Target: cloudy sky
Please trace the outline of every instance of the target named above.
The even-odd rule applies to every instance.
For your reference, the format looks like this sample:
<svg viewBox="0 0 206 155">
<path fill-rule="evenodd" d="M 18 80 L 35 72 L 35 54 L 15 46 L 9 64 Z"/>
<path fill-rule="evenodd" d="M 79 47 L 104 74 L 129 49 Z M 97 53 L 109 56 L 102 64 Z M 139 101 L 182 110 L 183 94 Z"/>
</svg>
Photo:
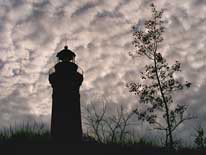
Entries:
<svg viewBox="0 0 206 155">
<path fill-rule="evenodd" d="M 143 61 L 140 59 L 133 59 L 128 56 L 128 52 L 133 49 L 131 45 L 132 37 L 131 27 L 135 24 L 141 27 L 145 18 L 150 17 L 150 10 L 149 5 L 152 1 L 160 8 L 167 9 L 163 17 L 168 20 L 167 30 L 164 36 L 165 40 L 160 49 L 170 62 L 177 60 L 181 61 L 183 71 L 180 75 L 193 83 L 192 88 L 179 96 L 176 97 L 176 101 L 190 104 L 189 112 L 198 115 L 198 121 L 204 124 L 206 119 L 206 22 L 206 0 L 173 0 L 171 1 L 165 0 L 72 0 L 0 0 L 0 127 L 7 126 L 12 124 L 33 119 L 50 123 L 51 105 L 51 95 L 52 91 L 48 81 L 48 71 L 56 62 L 55 54 L 67 43 L 72 50 L 77 54 L 77 62 L 84 71 L 84 80 L 81 90 L 81 98 L 82 104 L 89 102 L 94 96 L 98 96 L 108 98 L 115 103 L 127 104 L 129 109 L 136 101 L 135 97 L 128 93 L 125 83 L 138 77 L 138 72 L 143 66 Z M 193 121 L 182 126 L 185 135 L 189 134 L 186 130 L 195 126 Z"/>
</svg>

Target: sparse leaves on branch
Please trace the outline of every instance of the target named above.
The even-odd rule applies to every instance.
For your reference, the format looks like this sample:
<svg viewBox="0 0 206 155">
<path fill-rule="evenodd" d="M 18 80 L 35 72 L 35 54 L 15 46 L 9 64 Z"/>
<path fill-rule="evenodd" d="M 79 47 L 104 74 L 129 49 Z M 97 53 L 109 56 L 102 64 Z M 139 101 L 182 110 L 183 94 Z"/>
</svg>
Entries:
<svg viewBox="0 0 206 155">
<path fill-rule="evenodd" d="M 154 4 L 151 4 L 152 14 L 151 19 L 145 21 L 144 28 L 140 30 L 135 26 L 133 26 L 133 44 L 135 48 L 135 52 L 129 52 L 130 56 L 139 56 L 147 58 L 149 62 L 140 73 L 140 82 L 128 82 L 127 86 L 131 92 L 138 96 L 140 106 L 145 107 L 140 110 L 139 107 L 134 110 L 134 113 L 137 114 L 139 120 L 146 121 L 153 125 L 155 129 L 164 130 L 166 134 L 166 146 L 168 143 L 168 137 L 169 139 L 169 147 L 173 149 L 173 131 L 184 121 L 193 118 L 191 117 L 184 117 L 184 113 L 187 109 L 188 105 L 183 104 L 179 103 L 174 103 L 172 96 L 174 92 L 182 90 L 190 87 L 191 83 L 186 81 L 185 83 L 180 80 L 175 78 L 174 74 L 181 71 L 181 64 L 178 60 L 172 65 L 168 64 L 166 59 L 163 56 L 158 50 L 158 46 L 163 40 L 163 36 L 162 36 L 165 31 L 165 26 L 166 21 L 162 20 L 162 16 L 164 12 L 163 9 L 159 11 L 156 8 Z"/>
</svg>

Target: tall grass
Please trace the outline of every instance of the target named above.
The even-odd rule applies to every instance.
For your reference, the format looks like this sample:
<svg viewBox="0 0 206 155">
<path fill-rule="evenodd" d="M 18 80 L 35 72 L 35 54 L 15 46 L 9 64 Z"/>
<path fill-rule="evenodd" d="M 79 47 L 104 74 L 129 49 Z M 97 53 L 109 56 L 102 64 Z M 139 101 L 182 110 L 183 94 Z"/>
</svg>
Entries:
<svg viewBox="0 0 206 155">
<path fill-rule="evenodd" d="M 26 122 L 28 123 L 23 123 L 19 125 L 15 125 L 5 128 L 0 129 L 0 144 L 50 144 L 52 143 L 50 133 L 49 126 L 43 123 L 39 123 L 35 122 L 31 123 Z M 146 153 L 158 152 L 165 153 L 166 148 L 157 144 L 149 138 L 141 138 L 137 140 L 133 138 L 134 139 L 130 138 L 127 137 L 123 142 L 119 141 L 109 141 L 110 137 L 105 143 L 99 142 L 93 137 L 87 134 L 83 134 L 83 144 L 106 144 L 107 146 L 114 145 L 119 147 L 106 148 L 109 149 L 116 149 L 120 148 L 127 151 L 132 151 L 133 153 L 142 152 L 148 154 Z M 183 148 L 183 147 L 178 149 L 176 153 L 179 155 L 180 154 L 186 154 L 188 155 L 194 153 L 199 155 L 200 154 L 206 154 L 206 150 L 204 149 L 192 148 Z"/>
<path fill-rule="evenodd" d="M 0 144 L 8 144 L 25 143 L 41 143 L 50 142 L 50 134 L 49 129 L 47 125 L 43 123 L 39 123 L 35 122 L 31 123 L 26 122 L 28 123 L 23 123 L 19 125 L 16 125 L 0 129 Z"/>
<path fill-rule="evenodd" d="M 33 123 L 25 122 L 24 123 L 7 127 L 0 129 L 0 144 L 15 144 L 24 143 L 28 144 L 45 143 L 49 143 L 53 142 L 51 140 L 50 131 L 48 125 L 47 125 L 43 123 L 31 122 Z M 108 137 L 106 141 L 104 143 L 97 140 L 92 136 L 88 134 L 84 134 L 83 137 L 83 143 L 90 144 L 106 144 L 125 145 L 135 145 L 139 144 L 140 145 L 155 146 L 155 144 L 151 142 L 149 142 L 143 139 L 139 140 L 138 141 L 131 138 L 125 138 L 124 141 L 110 141 L 111 138 Z"/>
</svg>

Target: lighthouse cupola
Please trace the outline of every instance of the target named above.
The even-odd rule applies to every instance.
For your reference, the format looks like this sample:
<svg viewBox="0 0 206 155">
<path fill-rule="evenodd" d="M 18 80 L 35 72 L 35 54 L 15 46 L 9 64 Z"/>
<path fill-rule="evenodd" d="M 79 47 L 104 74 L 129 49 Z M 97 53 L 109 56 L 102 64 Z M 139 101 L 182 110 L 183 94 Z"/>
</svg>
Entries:
<svg viewBox="0 0 206 155">
<path fill-rule="evenodd" d="M 57 53 L 56 57 L 61 61 L 68 61 L 75 62 L 75 58 L 76 54 L 72 51 L 69 49 L 68 50 L 68 46 L 65 46 L 64 49 Z"/>
</svg>

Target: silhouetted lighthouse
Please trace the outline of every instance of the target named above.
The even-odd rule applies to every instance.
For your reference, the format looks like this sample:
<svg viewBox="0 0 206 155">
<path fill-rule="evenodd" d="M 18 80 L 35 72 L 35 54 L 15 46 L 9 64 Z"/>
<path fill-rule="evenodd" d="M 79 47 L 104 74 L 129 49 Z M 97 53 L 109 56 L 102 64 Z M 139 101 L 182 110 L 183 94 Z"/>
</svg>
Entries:
<svg viewBox="0 0 206 155">
<path fill-rule="evenodd" d="M 75 62 L 75 53 L 70 50 L 65 45 L 64 49 L 59 52 L 56 56 L 60 61 L 54 66 L 54 72 L 49 75 L 49 81 L 53 89 L 52 100 L 52 107 L 51 130 L 51 136 L 56 142 L 80 143 L 82 138 L 82 128 L 81 119 L 80 100 L 80 96 L 79 89 L 83 81 L 83 75 L 77 71 L 78 66 Z"/>
</svg>

